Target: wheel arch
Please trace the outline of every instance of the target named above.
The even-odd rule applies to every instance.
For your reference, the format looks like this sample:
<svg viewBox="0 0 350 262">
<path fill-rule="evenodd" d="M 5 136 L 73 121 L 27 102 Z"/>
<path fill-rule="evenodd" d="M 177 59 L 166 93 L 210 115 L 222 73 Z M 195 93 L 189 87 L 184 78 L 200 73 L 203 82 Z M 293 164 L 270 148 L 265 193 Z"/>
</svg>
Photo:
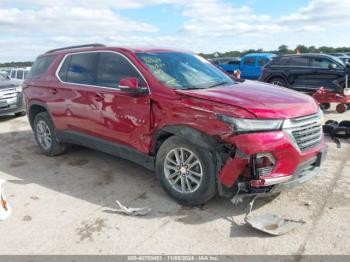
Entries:
<svg viewBox="0 0 350 262">
<path fill-rule="evenodd" d="M 35 101 L 36 102 L 31 102 L 28 107 L 28 117 L 31 128 L 33 129 L 34 120 L 36 115 L 41 112 L 45 112 L 49 113 L 49 114 L 51 118 L 52 119 L 51 115 L 46 105 L 43 103 Z"/>
<path fill-rule="evenodd" d="M 214 150 L 219 148 L 221 144 L 219 140 L 214 137 L 207 134 L 195 128 L 187 126 L 181 125 L 168 125 L 163 127 L 156 132 L 154 136 L 153 145 L 151 151 L 154 154 L 156 154 L 161 145 L 164 141 L 170 137 L 175 135 L 180 137 L 186 140 L 203 148 L 210 150 Z"/>
</svg>

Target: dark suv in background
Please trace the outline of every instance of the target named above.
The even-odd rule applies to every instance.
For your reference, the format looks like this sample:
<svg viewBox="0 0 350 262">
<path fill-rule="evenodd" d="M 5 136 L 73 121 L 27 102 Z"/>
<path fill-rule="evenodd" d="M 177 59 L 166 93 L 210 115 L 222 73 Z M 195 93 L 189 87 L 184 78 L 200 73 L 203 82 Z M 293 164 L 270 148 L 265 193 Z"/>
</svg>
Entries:
<svg viewBox="0 0 350 262">
<path fill-rule="evenodd" d="M 290 88 L 302 92 L 311 94 L 318 90 L 321 86 L 338 92 L 342 92 L 342 90 L 345 86 L 345 76 L 350 74 L 349 65 L 342 62 L 339 58 L 324 54 L 299 54 L 294 55 L 287 55 L 276 57 L 264 67 L 263 72 L 259 80 L 273 84 Z"/>
</svg>

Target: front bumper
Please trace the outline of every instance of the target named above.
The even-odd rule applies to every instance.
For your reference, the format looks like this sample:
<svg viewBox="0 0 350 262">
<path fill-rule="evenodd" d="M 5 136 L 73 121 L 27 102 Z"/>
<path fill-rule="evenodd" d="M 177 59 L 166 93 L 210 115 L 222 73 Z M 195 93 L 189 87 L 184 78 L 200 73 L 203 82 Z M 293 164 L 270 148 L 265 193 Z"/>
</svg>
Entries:
<svg viewBox="0 0 350 262">
<path fill-rule="evenodd" d="M 326 145 L 323 138 L 319 144 L 304 152 L 299 149 L 291 139 L 286 131 L 279 131 L 245 134 L 227 138 L 225 142 L 234 145 L 236 149 L 236 154 L 226 162 L 219 175 L 219 182 L 227 188 L 231 188 L 236 184 L 242 181 L 244 175 L 250 164 L 250 157 L 259 153 L 271 153 L 276 160 L 275 166 L 270 174 L 256 178 L 251 178 L 249 181 L 245 180 L 245 188 L 247 193 L 265 193 L 272 192 L 276 193 L 288 188 L 297 186 L 316 176 L 319 172 L 320 166 L 326 154 Z"/>
<path fill-rule="evenodd" d="M 299 186 L 304 183 L 317 176 L 320 174 L 320 168 L 321 164 L 325 158 L 327 153 L 327 146 L 326 146 L 323 151 L 320 152 L 317 157 L 315 157 L 299 165 L 297 169 L 288 181 L 283 183 L 276 184 L 269 192 L 269 193 L 273 194 L 289 189 Z"/>
<path fill-rule="evenodd" d="M 18 113 L 25 111 L 23 92 L 18 92 L 17 93 L 14 97 L 2 99 L 0 96 L 0 116 L 13 114 Z"/>
</svg>

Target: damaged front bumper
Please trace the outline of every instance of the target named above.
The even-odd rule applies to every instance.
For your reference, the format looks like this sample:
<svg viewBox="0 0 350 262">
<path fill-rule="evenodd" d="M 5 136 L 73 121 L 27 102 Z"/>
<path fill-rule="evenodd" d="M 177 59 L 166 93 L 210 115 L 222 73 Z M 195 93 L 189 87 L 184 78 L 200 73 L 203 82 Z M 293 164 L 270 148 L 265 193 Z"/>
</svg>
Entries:
<svg viewBox="0 0 350 262">
<path fill-rule="evenodd" d="M 281 131 L 247 134 L 236 136 L 227 141 L 236 146 L 236 151 L 234 155 L 228 159 L 219 174 L 219 181 L 223 187 L 222 195 L 231 197 L 234 195 L 240 195 L 275 194 L 284 190 L 298 186 L 318 175 L 320 171 L 321 164 L 325 157 L 327 150 L 325 143 L 322 136 L 320 143 L 309 150 L 302 152 L 295 145 L 286 132 Z M 262 153 L 268 153 L 274 156 L 275 162 L 269 173 L 261 175 L 261 173 L 257 172 L 252 161 L 256 155 Z"/>
<path fill-rule="evenodd" d="M 320 168 L 321 164 L 325 158 L 327 153 L 327 146 L 325 146 L 325 148 L 318 155 L 318 156 L 311 159 L 299 165 L 297 169 L 291 177 L 287 182 L 280 183 L 273 186 L 269 193 L 273 194 L 278 193 L 287 189 L 290 189 L 299 186 L 304 183 L 317 176 L 320 174 Z"/>
</svg>

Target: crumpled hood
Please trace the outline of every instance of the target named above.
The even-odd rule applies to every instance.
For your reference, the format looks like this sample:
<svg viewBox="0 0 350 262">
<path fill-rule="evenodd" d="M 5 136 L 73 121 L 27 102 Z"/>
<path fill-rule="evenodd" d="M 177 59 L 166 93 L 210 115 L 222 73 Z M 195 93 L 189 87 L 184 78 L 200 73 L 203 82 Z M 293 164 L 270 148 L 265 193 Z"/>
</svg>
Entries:
<svg viewBox="0 0 350 262">
<path fill-rule="evenodd" d="M 314 114 L 318 112 L 318 106 L 312 97 L 286 88 L 283 88 L 260 82 L 247 80 L 241 83 L 237 83 L 216 88 L 192 90 L 176 90 L 177 93 L 189 96 L 243 108 L 256 115 L 257 118 L 281 119 L 292 118 Z"/>
</svg>

